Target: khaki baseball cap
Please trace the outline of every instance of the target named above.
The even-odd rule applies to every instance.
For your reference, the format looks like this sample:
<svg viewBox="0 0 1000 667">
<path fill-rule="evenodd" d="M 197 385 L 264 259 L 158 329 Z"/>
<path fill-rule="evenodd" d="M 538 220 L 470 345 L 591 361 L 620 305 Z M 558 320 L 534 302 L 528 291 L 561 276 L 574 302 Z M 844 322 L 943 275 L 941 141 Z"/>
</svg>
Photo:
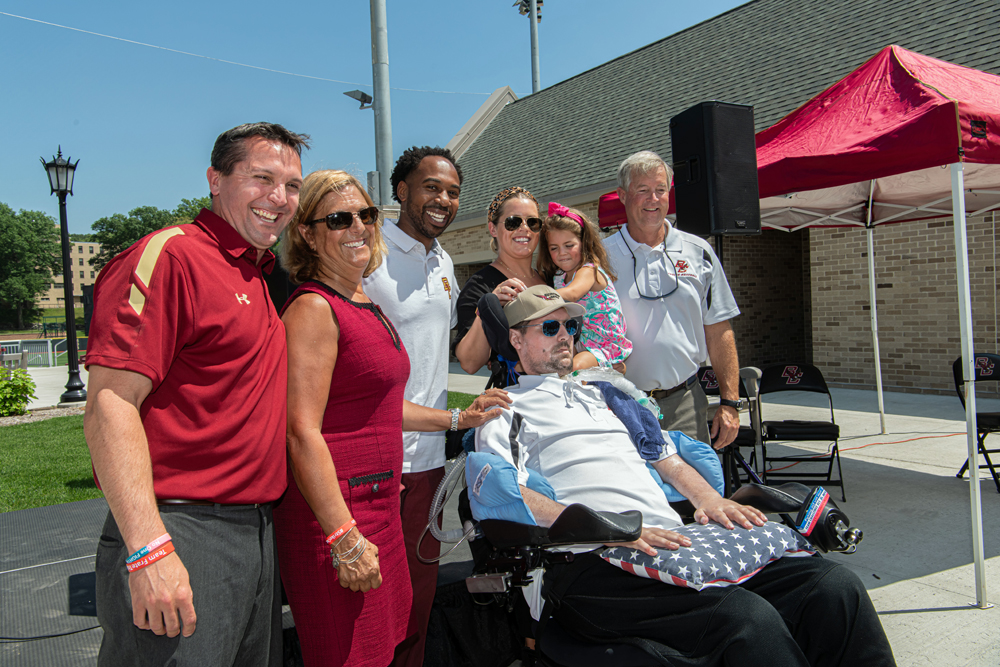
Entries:
<svg viewBox="0 0 1000 667">
<path fill-rule="evenodd" d="M 578 303 L 572 302 L 566 303 L 554 288 L 546 285 L 541 285 L 528 288 L 521 292 L 503 308 L 509 327 L 541 317 L 557 310 L 565 308 L 568 314 L 572 317 L 584 316 L 586 309 Z"/>
</svg>

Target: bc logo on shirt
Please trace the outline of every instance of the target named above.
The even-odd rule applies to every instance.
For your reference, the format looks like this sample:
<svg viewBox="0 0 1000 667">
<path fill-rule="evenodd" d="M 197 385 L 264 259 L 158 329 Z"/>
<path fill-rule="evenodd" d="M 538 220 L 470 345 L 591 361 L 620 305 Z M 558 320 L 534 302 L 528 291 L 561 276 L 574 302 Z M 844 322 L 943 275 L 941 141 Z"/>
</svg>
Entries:
<svg viewBox="0 0 1000 667">
<path fill-rule="evenodd" d="M 250 305 L 250 301 L 245 293 L 241 295 L 238 293 L 235 294 L 238 302 L 246 305 Z"/>
</svg>

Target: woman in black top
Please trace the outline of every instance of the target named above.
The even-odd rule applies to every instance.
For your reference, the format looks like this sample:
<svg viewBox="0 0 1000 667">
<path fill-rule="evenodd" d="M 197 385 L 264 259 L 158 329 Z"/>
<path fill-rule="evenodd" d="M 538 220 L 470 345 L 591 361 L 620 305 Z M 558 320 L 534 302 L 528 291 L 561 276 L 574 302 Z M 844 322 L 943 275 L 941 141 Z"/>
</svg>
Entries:
<svg viewBox="0 0 1000 667">
<path fill-rule="evenodd" d="M 511 187 L 500 192 L 493 200 L 488 210 L 488 226 L 491 237 L 491 248 L 499 255 L 495 261 L 469 278 L 461 292 L 457 306 L 458 316 L 454 352 L 464 370 L 471 375 L 487 364 L 492 373 L 488 387 L 507 387 L 507 368 L 490 349 L 476 311 L 480 297 L 489 292 L 495 293 L 503 305 L 512 300 L 516 294 L 528 287 L 546 284 L 532 267 L 532 255 L 538 244 L 541 221 L 536 200 L 525 188 Z"/>
</svg>

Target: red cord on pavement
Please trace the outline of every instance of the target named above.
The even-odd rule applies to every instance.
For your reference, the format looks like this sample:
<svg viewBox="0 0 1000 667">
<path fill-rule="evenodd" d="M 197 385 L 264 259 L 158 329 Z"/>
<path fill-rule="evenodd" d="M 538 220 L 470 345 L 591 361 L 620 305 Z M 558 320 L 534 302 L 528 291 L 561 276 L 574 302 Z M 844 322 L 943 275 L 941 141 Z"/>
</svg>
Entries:
<svg viewBox="0 0 1000 667">
<path fill-rule="evenodd" d="M 925 439 L 952 437 L 964 434 L 963 432 L 955 433 L 934 435 L 922 436 L 898 441 L 869 443 L 861 446 L 848 448 L 841 448 L 841 452 L 855 450 L 877 445 L 885 445 L 900 444 Z M 767 472 L 773 472 L 787 469 L 795 466 L 804 461 L 799 461 L 782 467 L 768 469 Z M 815 455 L 808 458 L 820 458 L 829 455 L 829 451 L 825 453 Z"/>
</svg>

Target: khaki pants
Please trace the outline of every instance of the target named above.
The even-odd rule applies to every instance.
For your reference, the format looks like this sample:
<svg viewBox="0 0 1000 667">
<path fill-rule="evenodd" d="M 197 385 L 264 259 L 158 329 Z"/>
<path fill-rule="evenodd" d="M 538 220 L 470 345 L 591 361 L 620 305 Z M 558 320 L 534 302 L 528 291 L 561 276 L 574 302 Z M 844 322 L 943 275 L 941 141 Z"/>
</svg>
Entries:
<svg viewBox="0 0 1000 667">
<path fill-rule="evenodd" d="M 690 388 L 675 393 L 665 398 L 656 400 L 661 412 L 661 429 L 668 431 L 679 431 L 693 438 L 706 443 L 711 444 L 708 420 L 708 400 L 700 383 L 696 381 Z"/>
</svg>

